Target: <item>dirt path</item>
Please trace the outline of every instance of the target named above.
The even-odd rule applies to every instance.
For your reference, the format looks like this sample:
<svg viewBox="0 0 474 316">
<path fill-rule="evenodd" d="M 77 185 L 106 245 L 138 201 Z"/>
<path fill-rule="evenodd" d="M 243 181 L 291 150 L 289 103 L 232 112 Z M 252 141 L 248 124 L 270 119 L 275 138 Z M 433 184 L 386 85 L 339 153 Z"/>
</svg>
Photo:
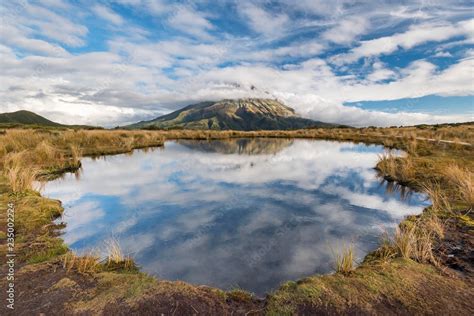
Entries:
<svg viewBox="0 0 474 316">
<path fill-rule="evenodd" d="M 449 144 L 455 144 L 467 146 L 472 146 L 472 144 L 467 142 L 454 141 L 446 140 L 440 140 L 429 138 L 420 137 L 416 137 L 417 140 L 421 140 L 433 142 L 437 142 Z"/>
</svg>

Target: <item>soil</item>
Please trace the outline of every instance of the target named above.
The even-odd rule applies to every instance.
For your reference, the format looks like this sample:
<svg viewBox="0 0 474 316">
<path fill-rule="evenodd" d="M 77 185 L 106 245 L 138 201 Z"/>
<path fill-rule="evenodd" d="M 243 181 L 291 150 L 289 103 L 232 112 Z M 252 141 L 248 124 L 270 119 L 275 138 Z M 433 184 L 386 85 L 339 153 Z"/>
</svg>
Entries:
<svg viewBox="0 0 474 316">
<path fill-rule="evenodd" d="M 434 250 L 435 254 L 442 265 L 466 280 L 474 282 L 474 227 L 463 224 L 459 218 L 455 217 L 449 217 L 444 223 L 444 227 L 445 235 L 443 240 L 437 246 Z M 474 212 L 470 211 L 466 211 L 466 215 L 472 220 L 474 217 Z"/>
<path fill-rule="evenodd" d="M 25 266 L 19 268 L 15 275 L 15 300 L 14 311 L 5 308 L 4 304 L 5 300 L 3 290 L 2 293 L 2 315 L 39 315 L 43 314 L 48 315 L 63 315 L 67 309 L 66 304 L 74 299 L 82 293 L 95 286 L 95 283 L 93 279 L 84 275 L 73 273 L 68 273 L 58 261 L 53 263 Z M 53 288 L 54 285 L 63 279 L 70 280 L 68 286 Z M 1 288 L 5 289 L 5 278 L 2 278 L 1 284 Z M 2 275 L 4 270 L 2 266 Z"/>
</svg>

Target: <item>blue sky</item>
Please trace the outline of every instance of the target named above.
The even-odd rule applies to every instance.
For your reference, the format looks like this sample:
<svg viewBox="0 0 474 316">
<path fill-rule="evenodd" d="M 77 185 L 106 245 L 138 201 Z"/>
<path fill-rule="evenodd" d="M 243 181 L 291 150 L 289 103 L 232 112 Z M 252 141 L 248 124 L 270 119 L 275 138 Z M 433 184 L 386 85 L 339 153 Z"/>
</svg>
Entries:
<svg viewBox="0 0 474 316">
<path fill-rule="evenodd" d="M 256 97 L 277 98 L 295 109 L 300 115 L 324 121 L 356 125 L 401 125 L 429 123 L 472 121 L 474 104 L 474 15 L 471 1 L 320 1 L 211 1 L 119 0 L 115 1 L 57 0 L 31 1 L 22 0 L 1 2 L 0 55 L 0 112 L 27 109 L 64 123 L 81 123 L 114 126 L 157 116 L 194 102 L 227 98 Z"/>
</svg>

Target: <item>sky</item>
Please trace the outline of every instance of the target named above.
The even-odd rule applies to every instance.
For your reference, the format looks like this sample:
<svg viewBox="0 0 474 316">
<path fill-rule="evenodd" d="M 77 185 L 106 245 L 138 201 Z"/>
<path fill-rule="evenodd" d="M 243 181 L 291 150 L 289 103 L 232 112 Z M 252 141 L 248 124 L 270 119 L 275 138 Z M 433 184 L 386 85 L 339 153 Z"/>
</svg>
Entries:
<svg viewBox="0 0 474 316">
<path fill-rule="evenodd" d="M 110 127 L 153 118 L 199 101 L 251 97 L 275 98 L 294 108 L 299 115 L 321 121 L 359 126 L 385 126 L 451 122 L 474 121 L 474 2 L 449 0 L 391 1 L 302 0 L 256 1 L 199 0 L 195 1 L 137 0 L 98 1 L 82 0 L 20 0 L 0 2 L 0 113 L 26 109 L 62 123 L 99 125 Z"/>
</svg>

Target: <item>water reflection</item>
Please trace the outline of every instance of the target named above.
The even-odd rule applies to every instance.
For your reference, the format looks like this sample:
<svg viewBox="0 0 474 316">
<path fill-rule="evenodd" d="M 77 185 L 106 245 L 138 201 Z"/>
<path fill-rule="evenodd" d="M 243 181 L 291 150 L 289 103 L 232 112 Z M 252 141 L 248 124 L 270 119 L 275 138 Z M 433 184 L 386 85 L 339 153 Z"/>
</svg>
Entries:
<svg viewBox="0 0 474 316">
<path fill-rule="evenodd" d="M 340 142 L 300 140 L 261 139 L 255 140 L 166 142 L 164 149 L 153 151 L 135 151 L 133 155 L 118 155 L 96 160 L 84 159 L 80 179 L 69 174 L 46 185 L 45 190 L 46 195 L 62 200 L 66 209 L 64 219 L 67 223 L 64 236 L 66 243 L 79 252 L 101 246 L 104 240 L 112 236 L 118 238 L 125 252 L 132 255 L 143 269 L 164 279 L 179 280 L 229 289 L 238 286 L 260 294 L 276 288 L 283 281 L 331 271 L 333 263 L 333 252 L 348 242 L 353 242 L 359 259 L 376 247 L 382 231 L 397 224 L 403 216 L 420 212 L 424 204 L 423 197 L 416 193 L 400 198 L 399 194 L 388 193 L 385 186 L 381 186 L 373 168 L 383 147 Z"/>
<path fill-rule="evenodd" d="M 212 152 L 226 154 L 246 154 L 250 155 L 269 154 L 275 154 L 292 144 L 295 141 L 291 139 L 282 139 L 260 138 L 243 138 L 239 139 L 234 139 L 214 140 L 210 141 L 206 140 L 178 140 L 177 143 L 192 149 L 205 152 Z"/>
</svg>

